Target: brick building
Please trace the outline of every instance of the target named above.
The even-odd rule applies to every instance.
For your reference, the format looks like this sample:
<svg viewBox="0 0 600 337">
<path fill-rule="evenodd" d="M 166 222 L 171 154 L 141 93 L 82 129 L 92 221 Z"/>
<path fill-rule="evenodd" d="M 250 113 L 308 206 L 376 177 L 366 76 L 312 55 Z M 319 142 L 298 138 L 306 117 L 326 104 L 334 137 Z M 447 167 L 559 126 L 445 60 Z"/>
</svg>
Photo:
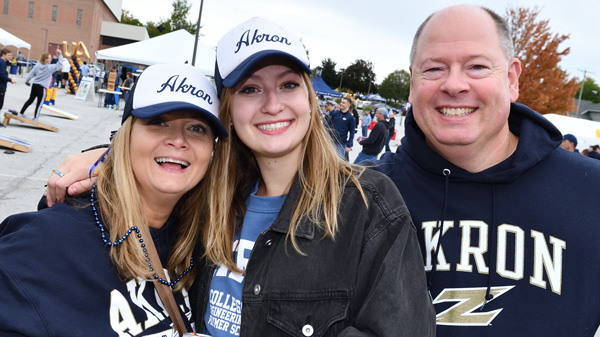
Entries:
<svg viewBox="0 0 600 337">
<path fill-rule="evenodd" d="M 102 49 L 148 39 L 146 28 L 119 24 L 122 8 L 122 0 L 0 0 L 0 27 L 31 44 L 31 51 L 30 58 L 37 60 L 44 51 L 54 54 L 57 47 L 61 46 L 65 40 L 70 51 L 73 42 L 77 43 L 81 41 L 86 46 L 92 60 L 95 61 L 95 51 Z M 26 57 L 28 51 L 21 51 Z"/>
</svg>

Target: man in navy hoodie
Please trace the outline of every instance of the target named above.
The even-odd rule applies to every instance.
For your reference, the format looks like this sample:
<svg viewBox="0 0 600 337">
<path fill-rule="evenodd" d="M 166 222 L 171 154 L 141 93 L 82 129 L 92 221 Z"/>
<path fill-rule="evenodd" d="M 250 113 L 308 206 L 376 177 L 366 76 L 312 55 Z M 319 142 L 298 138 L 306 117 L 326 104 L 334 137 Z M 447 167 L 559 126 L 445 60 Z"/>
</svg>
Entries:
<svg viewBox="0 0 600 337">
<path fill-rule="evenodd" d="M 351 97 L 345 97 L 340 101 L 341 109 L 332 111 L 327 119 L 328 126 L 332 128 L 332 137 L 335 143 L 336 149 L 341 158 L 346 158 L 346 154 L 351 151 L 353 144 L 353 140 L 355 132 L 356 121 L 350 109 L 353 105 Z"/>
<path fill-rule="evenodd" d="M 15 85 L 16 81 L 8 76 L 7 70 L 7 66 L 6 62 L 12 58 L 12 53 L 8 48 L 4 48 L 0 50 L 0 112 L 2 109 L 8 81 L 9 82 Z"/>
<path fill-rule="evenodd" d="M 418 232 L 428 278 L 428 286 L 437 314 L 437 336 L 579 336 L 593 336 L 600 323 L 600 224 L 595 213 L 588 211 L 597 206 L 600 189 L 600 162 L 560 148 L 563 137 L 555 127 L 538 113 L 517 102 L 521 64 L 515 57 L 509 28 L 502 18 L 489 10 L 473 6 L 453 6 L 432 14 L 417 30 L 410 55 L 411 87 L 409 101 L 412 106 L 406 117 L 404 138 L 396 154 L 387 152 L 375 167 L 392 178 L 405 199 Z"/>
</svg>

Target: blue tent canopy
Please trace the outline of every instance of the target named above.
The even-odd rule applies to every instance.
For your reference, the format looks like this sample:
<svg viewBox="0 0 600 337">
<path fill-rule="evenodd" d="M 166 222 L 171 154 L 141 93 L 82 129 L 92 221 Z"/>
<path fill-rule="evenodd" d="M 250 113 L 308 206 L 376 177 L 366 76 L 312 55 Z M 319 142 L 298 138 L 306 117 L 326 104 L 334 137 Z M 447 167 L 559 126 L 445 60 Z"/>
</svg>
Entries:
<svg viewBox="0 0 600 337">
<path fill-rule="evenodd" d="M 336 97 L 342 97 L 342 94 L 330 88 L 324 81 L 321 76 L 316 76 L 311 79 L 312 86 L 317 95 L 320 95 Z"/>
<path fill-rule="evenodd" d="M 385 102 L 386 100 L 378 94 L 371 94 L 366 97 L 367 100 L 376 101 Z"/>
</svg>

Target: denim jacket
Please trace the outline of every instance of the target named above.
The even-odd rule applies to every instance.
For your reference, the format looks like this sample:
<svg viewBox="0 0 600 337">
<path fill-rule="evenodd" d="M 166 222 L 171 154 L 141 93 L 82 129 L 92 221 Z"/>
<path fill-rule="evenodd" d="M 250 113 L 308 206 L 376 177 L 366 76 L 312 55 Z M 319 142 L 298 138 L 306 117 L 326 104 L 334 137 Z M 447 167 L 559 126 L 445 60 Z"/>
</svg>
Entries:
<svg viewBox="0 0 600 337">
<path fill-rule="evenodd" d="M 416 231 L 402 197 L 389 178 L 368 168 L 359 180 L 368 200 L 368 208 L 354 184 L 348 183 L 343 194 L 338 219 L 339 226 L 334 240 L 323 237 L 323 231 L 317 224 L 304 219 L 295 234 L 304 256 L 294 250 L 286 236 L 299 192 L 298 183 L 294 183 L 277 218 L 271 226 L 258 237 L 249 259 L 243 286 L 242 303 L 241 336 L 408 336 L 415 337 L 435 335 L 435 313 L 426 290 L 424 266 L 417 239 Z M 203 250 L 201 242 L 196 251 L 197 278 L 191 290 L 192 307 L 195 311 L 197 331 L 202 331 L 210 284 L 215 267 L 207 264 L 202 257 Z"/>
</svg>

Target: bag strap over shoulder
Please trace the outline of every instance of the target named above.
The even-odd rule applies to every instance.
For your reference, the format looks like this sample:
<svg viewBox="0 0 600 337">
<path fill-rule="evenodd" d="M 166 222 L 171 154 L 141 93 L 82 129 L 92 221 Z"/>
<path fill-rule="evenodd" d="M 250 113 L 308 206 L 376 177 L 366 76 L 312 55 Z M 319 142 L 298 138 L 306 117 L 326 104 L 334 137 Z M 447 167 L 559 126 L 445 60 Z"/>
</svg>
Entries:
<svg viewBox="0 0 600 337">
<path fill-rule="evenodd" d="M 179 336 L 183 336 L 187 331 L 183 318 L 174 298 L 171 288 L 169 286 L 162 283 L 155 277 L 153 281 L 159 295 L 176 329 L 179 333 Z M 151 236 L 150 239 L 146 241 L 146 245 L 148 254 L 155 273 L 163 280 L 167 280 L 161 262 Z"/>
</svg>

